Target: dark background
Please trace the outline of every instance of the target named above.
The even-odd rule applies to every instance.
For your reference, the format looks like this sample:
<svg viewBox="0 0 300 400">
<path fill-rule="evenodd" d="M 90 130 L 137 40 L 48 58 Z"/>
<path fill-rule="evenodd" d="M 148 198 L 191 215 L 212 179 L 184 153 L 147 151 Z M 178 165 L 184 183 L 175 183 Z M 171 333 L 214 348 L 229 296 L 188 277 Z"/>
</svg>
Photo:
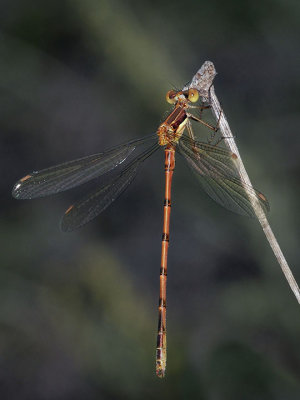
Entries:
<svg viewBox="0 0 300 400">
<path fill-rule="evenodd" d="M 165 92 L 174 86 L 181 87 L 190 79 L 205 60 L 213 61 L 218 72 L 215 88 L 229 121 L 248 172 L 255 186 L 267 196 L 271 204 L 270 222 L 296 277 L 300 282 L 299 259 L 299 84 L 299 2 L 282 0 L 246 1 L 235 0 L 187 1 L 130 1 L 104 0 L 70 1 L 0 1 L 0 87 L 1 189 L 0 350 L 0 399 L 231 399 L 300 399 L 300 309 L 282 274 L 257 221 L 241 217 L 222 208 L 203 193 L 187 167 L 178 159 L 174 180 L 168 283 L 168 364 L 166 380 L 157 380 L 154 370 L 164 179 L 162 150 L 150 158 L 127 192 L 91 224 L 71 234 L 62 233 L 59 228 L 60 215 L 82 192 L 76 190 L 41 200 L 17 201 L 10 197 L 13 183 L 28 172 L 103 150 L 127 140 L 155 132 L 168 106 L 165 102 Z M 203 130 L 203 139 L 210 134 Z"/>
</svg>

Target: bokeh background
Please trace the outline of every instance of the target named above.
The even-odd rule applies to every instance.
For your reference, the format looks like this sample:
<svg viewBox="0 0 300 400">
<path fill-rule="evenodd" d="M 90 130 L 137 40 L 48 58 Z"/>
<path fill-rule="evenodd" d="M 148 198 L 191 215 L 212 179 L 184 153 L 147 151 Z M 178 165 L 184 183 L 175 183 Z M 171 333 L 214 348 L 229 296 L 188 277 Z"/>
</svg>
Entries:
<svg viewBox="0 0 300 400">
<path fill-rule="evenodd" d="M 0 271 L 0 395 L 1 399 L 195 399 L 215 400 L 256 399 L 300 399 L 300 309 L 283 276 L 257 221 L 241 217 L 222 208 L 203 193 L 186 165 L 179 158 L 174 177 L 168 284 L 168 376 L 162 381 L 156 378 L 154 369 L 164 185 L 163 152 L 158 152 L 146 162 L 130 189 L 95 221 L 70 235 L 59 230 L 59 220 L 64 211 L 83 191 L 77 190 L 40 200 L 16 201 L 10 197 L 13 183 L 28 172 L 107 149 L 127 140 L 155 132 L 169 106 L 165 102 L 165 92 L 174 86 L 180 87 L 187 83 L 205 60 L 213 61 L 218 72 L 215 88 L 234 133 L 248 172 L 255 185 L 269 198 L 271 205 L 270 222 L 296 277 L 300 282 L 299 257 L 299 129 L 299 66 L 299 2 L 283 0 L 244 1 L 232 0 L 189 1 L 53 0 L 0 0 L 0 63 L 1 215 L 0 236 L 1 248 Z M 206 141 L 209 133 L 201 129 L 199 136 Z"/>
</svg>

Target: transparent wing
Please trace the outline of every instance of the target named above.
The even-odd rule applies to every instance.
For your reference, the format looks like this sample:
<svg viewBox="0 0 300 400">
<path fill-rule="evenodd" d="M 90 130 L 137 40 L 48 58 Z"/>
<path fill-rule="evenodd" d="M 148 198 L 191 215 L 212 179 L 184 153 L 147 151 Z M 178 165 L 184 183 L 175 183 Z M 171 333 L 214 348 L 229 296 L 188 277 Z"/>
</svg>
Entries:
<svg viewBox="0 0 300 400">
<path fill-rule="evenodd" d="M 246 186 L 239 177 L 235 162 L 236 156 L 230 151 L 200 142 L 193 142 L 184 138 L 179 143 L 178 147 L 179 153 L 183 155 L 191 169 L 195 172 L 202 187 L 207 194 L 214 200 L 226 208 L 236 213 L 252 217 L 256 217 L 249 196 L 258 199 L 261 206 L 265 212 L 269 211 L 270 207 L 267 199 L 262 193 L 248 186 L 247 187 L 247 194 L 244 188 Z"/>
<path fill-rule="evenodd" d="M 217 146 L 198 141 L 193 141 L 187 136 L 182 136 L 182 137 L 179 143 L 180 147 L 183 150 L 184 156 L 185 154 L 196 162 L 198 162 L 198 167 L 202 169 L 203 174 L 210 175 L 214 174 L 218 175 L 238 177 L 239 176 L 236 161 L 236 155 L 228 150 Z"/>
<path fill-rule="evenodd" d="M 77 202 L 68 209 L 62 219 L 61 224 L 61 229 L 64 231 L 72 231 L 84 225 L 96 217 L 103 211 L 126 190 L 135 177 L 139 169 L 141 163 L 159 148 L 158 144 L 156 144 L 136 159 L 131 162 L 121 173 L 118 177 L 109 184 L 103 187 L 103 186 L 91 192 L 82 199 Z"/>
<path fill-rule="evenodd" d="M 38 171 L 35 171 L 19 180 L 15 185 L 12 192 L 13 197 L 20 199 L 30 199 L 38 197 L 43 197 L 52 194 L 58 193 L 75 187 L 87 182 L 108 172 L 124 162 L 137 147 L 147 142 L 157 140 L 156 134 L 126 143 L 105 152 L 96 154 L 71 161 Z"/>
</svg>

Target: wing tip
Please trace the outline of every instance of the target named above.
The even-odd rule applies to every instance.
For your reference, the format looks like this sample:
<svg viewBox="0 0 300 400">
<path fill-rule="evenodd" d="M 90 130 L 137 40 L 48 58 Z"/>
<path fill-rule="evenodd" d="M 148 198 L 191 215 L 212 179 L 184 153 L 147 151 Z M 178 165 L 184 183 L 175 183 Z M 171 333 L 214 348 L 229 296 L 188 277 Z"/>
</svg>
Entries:
<svg viewBox="0 0 300 400">
<path fill-rule="evenodd" d="M 19 180 L 14 186 L 12 190 L 12 197 L 16 199 L 23 199 L 22 194 L 20 188 L 21 190 L 21 183 L 23 183 Z"/>
<path fill-rule="evenodd" d="M 64 217 L 63 217 L 60 224 L 60 228 L 62 232 L 71 232 L 75 229 L 69 225 L 64 219 Z"/>
<path fill-rule="evenodd" d="M 27 174 L 27 175 L 22 178 L 21 178 L 19 182 L 22 183 L 32 177 L 32 175 L 31 174 Z"/>
<path fill-rule="evenodd" d="M 74 230 L 74 228 L 68 222 L 68 218 L 70 213 L 74 207 L 74 205 L 72 205 L 65 211 L 64 215 L 61 220 L 60 227 L 63 232 L 70 232 Z M 70 220 L 69 221 L 70 223 Z"/>
<path fill-rule="evenodd" d="M 26 199 L 30 198 L 26 192 L 22 192 L 22 184 L 32 177 L 32 174 L 28 174 L 22 178 L 18 181 L 17 181 L 12 190 L 12 197 L 18 199 Z"/>
</svg>

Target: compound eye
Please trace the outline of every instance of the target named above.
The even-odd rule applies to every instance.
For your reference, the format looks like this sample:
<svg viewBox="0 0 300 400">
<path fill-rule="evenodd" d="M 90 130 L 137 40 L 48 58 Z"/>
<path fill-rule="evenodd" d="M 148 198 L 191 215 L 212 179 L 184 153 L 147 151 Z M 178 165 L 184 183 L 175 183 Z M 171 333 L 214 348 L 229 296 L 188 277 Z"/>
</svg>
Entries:
<svg viewBox="0 0 300 400">
<path fill-rule="evenodd" d="M 197 102 L 199 98 L 199 94 L 197 90 L 195 89 L 189 89 L 188 92 L 188 100 L 192 102 Z"/>
<path fill-rule="evenodd" d="M 174 104 L 176 101 L 176 97 L 175 99 L 177 92 L 173 90 L 171 90 L 167 92 L 166 97 L 166 101 L 170 104 Z"/>
</svg>

